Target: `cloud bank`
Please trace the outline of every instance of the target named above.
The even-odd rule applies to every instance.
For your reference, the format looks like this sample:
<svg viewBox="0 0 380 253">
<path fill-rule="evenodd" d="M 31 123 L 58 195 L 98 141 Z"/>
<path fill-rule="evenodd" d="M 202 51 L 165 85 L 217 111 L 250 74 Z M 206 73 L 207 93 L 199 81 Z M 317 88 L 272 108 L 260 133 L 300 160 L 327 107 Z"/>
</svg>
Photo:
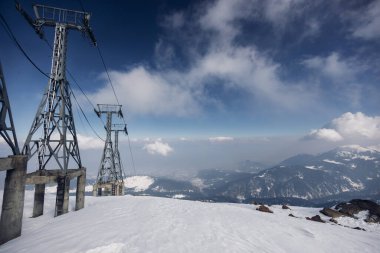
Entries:
<svg viewBox="0 0 380 253">
<path fill-rule="evenodd" d="M 380 116 L 368 116 L 360 112 L 354 113 L 348 112 L 343 114 L 339 117 L 334 119 L 323 127 L 319 129 L 313 130 L 306 136 L 306 139 L 320 139 L 333 142 L 345 140 L 364 139 L 374 140 L 379 139 L 380 141 Z"/>
<path fill-rule="evenodd" d="M 230 94 L 238 92 L 245 94 L 250 103 L 264 104 L 268 107 L 287 110 L 298 110 L 300 105 L 307 106 L 313 103 L 315 96 L 310 87 L 306 88 L 296 82 L 290 82 L 281 77 L 282 65 L 275 61 L 267 54 L 258 49 L 254 43 L 237 43 L 238 39 L 245 34 L 243 22 L 253 22 L 263 16 L 276 29 L 288 19 L 287 15 L 295 5 L 299 6 L 300 1 L 287 1 L 279 4 L 275 1 L 270 1 L 262 6 L 262 3 L 243 0 L 236 1 L 221 0 L 200 4 L 198 11 L 182 11 L 173 13 L 163 18 L 162 25 L 164 32 L 158 40 L 155 47 L 155 56 L 156 68 L 139 65 L 127 70 L 114 71 L 110 72 L 117 94 L 123 94 L 120 98 L 120 102 L 126 106 L 130 113 L 139 115 L 180 116 L 180 117 L 200 114 L 211 107 L 225 109 L 227 101 L 233 99 Z M 92 100 L 103 103 L 114 101 L 112 89 L 107 85 L 90 96 Z M 235 102 L 243 99 L 239 97 Z M 104 74 L 102 78 L 106 79 Z"/>
<path fill-rule="evenodd" d="M 158 139 L 152 143 L 146 144 L 143 147 L 143 149 L 147 151 L 148 153 L 153 155 L 157 154 L 163 156 L 168 156 L 169 154 L 169 153 L 173 152 L 173 148 L 167 143 L 162 142 L 160 139 Z"/>
<path fill-rule="evenodd" d="M 232 141 L 235 139 L 232 137 L 221 136 L 217 137 L 210 137 L 209 140 L 211 142 L 223 142 Z"/>
<path fill-rule="evenodd" d="M 77 134 L 78 144 L 81 149 L 99 149 L 104 147 L 104 142 L 101 140 L 97 138 L 90 136 L 83 135 L 81 134 Z"/>
</svg>

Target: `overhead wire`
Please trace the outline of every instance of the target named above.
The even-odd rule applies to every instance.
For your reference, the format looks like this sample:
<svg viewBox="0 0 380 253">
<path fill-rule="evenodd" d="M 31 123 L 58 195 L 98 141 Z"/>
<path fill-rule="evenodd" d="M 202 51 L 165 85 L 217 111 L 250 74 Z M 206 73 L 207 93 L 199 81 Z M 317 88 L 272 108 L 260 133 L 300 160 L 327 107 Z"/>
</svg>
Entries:
<svg viewBox="0 0 380 253">
<path fill-rule="evenodd" d="M 105 140 L 99 136 L 99 135 L 92 126 L 89 121 L 87 117 L 79 103 L 71 87 L 69 86 L 68 86 L 74 99 L 83 115 L 88 124 L 94 133 L 98 138 L 104 142 Z"/>
<path fill-rule="evenodd" d="M 120 103 L 117 95 L 111 78 L 106 64 L 98 42 L 96 46 L 96 47 L 106 73 L 109 83 L 111 87 L 117 103 L 118 105 L 122 105 Z M 129 134 L 127 134 L 128 140 L 128 144 L 130 152 L 132 165 L 133 167 L 134 174 L 136 175 L 136 171 L 134 159 L 132 150 L 131 145 Z M 81 0 L 78 0 L 83 12 L 86 12 L 83 4 Z M 127 125 L 125 120 L 124 117 L 122 117 L 124 124 Z"/>
<path fill-rule="evenodd" d="M 16 45 L 17 47 L 23 54 L 32 65 L 42 74 L 49 79 L 51 79 L 51 77 L 44 72 L 31 58 L 26 52 L 18 41 L 9 25 L 3 15 L 0 12 L 0 18 L 2 22 L 0 22 L 5 30 L 7 34 L 10 38 Z M 103 141 L 104 141 L 95 130 L 88 119 L 79 103 L 78 102 L 73 91 L 72 90 L 70 86 L 69 87 L 69 88 L 80 110 L 88 124 L 96 136 Z M 95 108 L 83 90 L 70 72 L 68 72 L 71 77 L 84 95 L 92 106 L 94 108 Z M 48 41 L 45 38 L 44 41 L 48 44 L 50 48 L 52 48 Z"/>
<path fill-rule="evenodd" d="M 51 77 L 47 74 L 39 67 L 34 63 L 34 62 L 29 56 L 18 41 L 12 31 L 9 25 L 2 14 L 0 12 L 0 18 L 2 22 L 1 23 L 7 34 L 10 38 L 16 45 L 18 48 L 31 64 L 42 74 L 49 79 L 51 79 Z"/>
<path fill-rule="evenodd" d="M 66 67 L 66 71 L 69 75 L 70 77 L 73 81 L 84 96 L 88 102 L 92 107 L 93 109 L 97 109 L 96 108 L 84 91 L 79 84 L 76 79 L 71 72 L 67 66 Z M 45 39 L 47 38 L 42 39 L 44 40 L 47 45 L 48 45 L 51 50 L 53 50 L 53 48 L 50 43 Z"/>
<path fill-rule="evenodd" d="M 66 71 L 69 75 L 70 77 L 73 81 L 84 96 L 88 102 L 92 107 L 95 111 L 96 109 L 94 105 L 89 98 L 77 81 L 76 79 L 71 72 L 67 66 L 66 67 Z M 53 50 L 53 48 L 49 42 L 45 38 L 43 39 L 50 49 Z M 104 126 L 104 124 L 105 124 L 102 118 L 99 118 Z M 83 115 L 84 113 L 84 112 L 81 107 L 79 107 L 82 113 Z M 99 135 L 96 131 L 96 134 L 99 138 Z M 79 106 L 79 102 L 75 99 Z M 73 96 L 74 96 L 74 92 L 72 91 Z M 91 127 L 90 125 L 91 129 L 93 129 L 92 125 Z M 88 118 L 85 116 L 84 114 L 85 118 Z M 102 137 L 101 140 L 103 140 Z M 71 87 L 70 88 L 71 90 Z"/>
</svg>

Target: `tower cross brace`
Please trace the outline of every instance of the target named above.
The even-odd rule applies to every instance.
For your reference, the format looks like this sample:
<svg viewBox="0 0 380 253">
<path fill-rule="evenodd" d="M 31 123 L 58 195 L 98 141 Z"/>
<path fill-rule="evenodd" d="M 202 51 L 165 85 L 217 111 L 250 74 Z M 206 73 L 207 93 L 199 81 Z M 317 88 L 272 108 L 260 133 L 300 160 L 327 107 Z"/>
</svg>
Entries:
<svg viewBox="0 0 380 253">
<path fill-rule="evenodd" d="M 123 176 L 120 165 L 120 156 L 118 152 L 118 141 L 119 140 L 115 141 L 116 146 L 113 145 L 112 140 L 112 116 L 115 115 L 122 118 L 123 116 L 121 108 L 121 105 L 103 104 L 98 104 L 98 110 L 95 111 L 99 118 L 102 114 L 106 114 L 106 118 L 107 120 L 105 128 L 106 130 L 106 138 L 104 147 L 97 178 L 93 191 L 94 191 L 94 195 L 100 196 L 102 195 L 122 195 L 124 191 L 124 187 Z M 103 194 L 103 189 L 107 193 Z"/>
<path fill-rule="evenodd" d="M 44 37 L 43 26 L 51 26 L 55 27 L 55 35 L 53 51 L 51 72 L 48 84 L 36 113 L 22 152 L 30 158 L 37 154 L 38 158 L 39 170 L 45 170 L 47 164 L 54 159 L 60 170 L 67 172 L 69 164 L 71 158 L 78 168 L 82 167 L 73 115 L 69 89 L 69 85 L 66 79 L 66 66 L 67 34 L 69 29 L 78 30 L 86 34 L 92 41 L 95 46 L 96 44 L 94 36 L 88 24 L 90 17 L 89 13 L 39 5 L 33 5 L 36 19 L 32 19 L 21 7 L 18 3 L 16 8 L 26 19 L 40 37 Z"/>
<path fill-rule="evenodd" d="M 2 69 L 1 62 L 0 64 L 0 102 L 1 106 L 0 113 L 0 134 L 12 150 L 13 155 L 19 155 L 20 153 L 19 147 L 18 145 L 17 138 L 13 121 L 8 95 L 6 87 L 5 80 Z"/>
<path fill-rule="evenodd" d="M 69 192 L 70 180 L 76 177 L 77 179 L 76 202 L 75 209 L 78 210 L 84 207 L 84 198 L 86 178 L 86 169 L 82 167 L 72 109 L 71 98 L 69 84 L 66 79 L 66 65 L 67 35 L 69 30 L 77 30 L 83 33 L 90 38 L 93 44 L 96 45 L 96 41 L 89 24 L 90 14 L 86 12 L 77 11 L 41 5 L 33 5 L 35 19 L 31 18 L 22 8 L 20 4 L 16 2 L 16 8 L 37 33 L 41 39 L 44 39 L 44 33 L 43 28 L 47 26 L 55 28 L 54 42 L 51 70 L 48 83 L 38 108 L 31 127 L 25 142 L 22 152 L 29 161 L 36 153 L 38 160 L 38 170 L 26 175 L 26 184 L 35 184 L 35 190 L 33 212 L 33 217 L 37 217 L 43 214 L 45 190 L 45 184 L 55 182 L 57 183 L 57 192 L 55 210 L 55 217 L 68 212 L 69 200 Z M 55 170 L 47 170 L 47 165 L 52 166 L 52 161 L 59 168 Z M 74 163 L 77 169 L 68 169 Z"/>
<path fill-rule="evenodd" d="M 125 124 L 113 124 L 112 127 L 111 131 L 114 132 L 114 154 L 115 166 L 115 170 L 118 172 L 119 178 L 117 179 L 123 183 L 124 182 L 123 177 L 123 170 L 120 156 L 119 145 L 118 146 L 119 140 L 119 132 L 124 132 L 122 133 L 128 134 L 127 129 L 127 125 Z"/>
</svg>

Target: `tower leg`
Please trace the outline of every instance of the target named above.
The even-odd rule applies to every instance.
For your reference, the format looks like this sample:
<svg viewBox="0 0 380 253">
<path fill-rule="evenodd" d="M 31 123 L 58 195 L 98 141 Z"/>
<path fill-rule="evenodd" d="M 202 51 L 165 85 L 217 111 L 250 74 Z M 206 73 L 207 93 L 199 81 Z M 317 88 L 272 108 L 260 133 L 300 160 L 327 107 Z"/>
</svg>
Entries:
<svg viewBox="0 0 380 253">
<path fill-rule="evenodd" d="M 0 224 L 0 245 L 21 235 L 22 225 L 23 210 L 24 206 L 25 186 L 26 175 L 27 165 L 27 156 L 16 155 L 12 157 L 13 161 L 13 165 L 14 169 L 10 170 L 7 170 L 4 189 L 3 201 Z"/>
<path fill-rule="evenodd" d="M 77 178 L 77 182 L 76 199 L 76 203 L 75 210 L 79 210 L 83 208 L 84 208 L 85 194 L 86 175 L 86 174 L 85 170 L 82 175 Z"/>
<path fill-rule="evenodd" d="M 55 216 L 58 216 L 64 214 L 68 212 L 69 198 L 69 189 L 70 181 L 69 177 L 65 176 L 59 176 L 57 179 L 57 194 L 56 199 Z"/>
<path fill-rule="evenodd" d="M 36 184 L 35 187 L 34 201 L 33 212 L 33 216 L 31 217 L 37 217 L 43 215 L 44 204 L 45 190 L 45 184 Z"/>
</svg>

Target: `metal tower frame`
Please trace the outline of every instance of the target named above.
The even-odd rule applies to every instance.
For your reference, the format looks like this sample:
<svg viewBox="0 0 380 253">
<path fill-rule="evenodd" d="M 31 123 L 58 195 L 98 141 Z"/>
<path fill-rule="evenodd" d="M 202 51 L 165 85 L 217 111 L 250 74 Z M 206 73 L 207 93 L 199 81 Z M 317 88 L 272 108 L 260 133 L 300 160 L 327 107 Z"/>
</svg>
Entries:
<svg viewBox="0 0 380 253">
<path fill-rule="evenodd" d="M 12 150 L 13 155 L 19 155 L 20 153 L 15 129 L 12 115 L 9 100 L 4 77 L 1 62 L 0 64 L 0 101 L 1 105 L 0 114 L 0 134 Z"/>
<path fill-rule="evenodd" d="M 0 158 L 0 171 L 6 171 L 6 175 L 4 185 L 3 197 L 1 210 L 0 225 L 0 245 L 21 235 L 24 204 L 25 188 L 27 165 L 27 157 L 20 154 L 20 150 L 18 145 L 14 123 L 9 100 L 4 76 L 1 64 L 0 62 L 0 102 L 1 106 L 0 111 L 0 134 L 12 150 L 13 155 Z"/>
<path fill-rule="evenodd" d="M 49 82 L 39 106 L 23 148 L 23 154 L 28 155 L 29 159 L 37 153 L 38 154 L 39 170 L 44 170 L 49 161 L 53 158 L 56 162 L 62 171 L 67 172 L 70 158 L 77 164 L 78 168 L 82 167 L 73 115 L 69 89 L 69 84 L 66 78 L 66 64 L 67 36 L 68 30 L 79 30 L 89 37 L 93 44 L 96 45 L 96 41 L 89 24 L 90 14 L 86 12 L 70 10 L 40 5 L 34 5 L 33 7 L 36 19 L 33 19 L 23 10 L 19 4 L 16 5 L 17 10 L 25 17 L 27 21 L 34 29 L 41 39 L 44 37 L 43 28 L 45 26 L 55 27 L 55 34 L 51 72 Z M 36 135 L 42 131 L 42 136 Z"/>
<path fill-rule="evenodd" d="M 127 129 L 127 125 L 125 124 L 113 124 L 112 127 L 111 131 L 114 132 L 114 142 L 115 140 L 114 147 L 114 151 L 115 169 L 119 175 L 119 179 L 121 183 L 124 183 L 123 176 L 123 170 L 120 155 L 118 142 L 119 138 L 119 132 L 124 132 L 127 136 L 128 134 Z"/>
<path fill-rule="evenodd" d="M 99 170 L 96 183 L 99 185 L 111 183 L 111 184 L 118 183 L 122 180 L 122 175 L 118 170 L 115 163 L 115 152 L 114 147 L 112 144 L 112 137 L 111 133 L 112 129 L 112 117 L 115 113 L 119 117 L 123 117 L 121 109 L 122 105 L 102 104 L 98 104 L 98 110 L 95 111 L 99 118 L 102 114 L 106 114 L 107 118 L 107 122 L 105 128 L 107 133 Z"/>
</svg>

